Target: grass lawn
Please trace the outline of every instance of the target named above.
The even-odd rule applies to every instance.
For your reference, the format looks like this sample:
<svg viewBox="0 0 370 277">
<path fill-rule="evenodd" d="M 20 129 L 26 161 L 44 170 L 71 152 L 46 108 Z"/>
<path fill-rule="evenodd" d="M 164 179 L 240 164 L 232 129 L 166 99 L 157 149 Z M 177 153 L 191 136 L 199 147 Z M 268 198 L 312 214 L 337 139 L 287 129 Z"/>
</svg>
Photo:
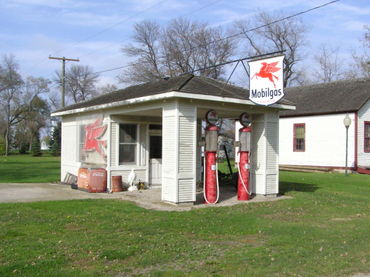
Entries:
<svg viewBox="0 0 370 277">
<path fill-rule="evenodd" d="M 281 172 L 281 192 L 294 198 L 275 202 L 244 204 L 231 207 L 199 209 L 187 212 L 165 212 L 146 210 L 127 202 L 115 200 L 86 200 L 7 204 L 0 204 L 0 276 L 128 276 L 132 275 L 159 276 L 348 276 L 355 273 L 370 273 L 370 176 L 352 175 L 346 177 L 340 174 Z"/>
<path fill-rule="evenodd" d="M 40 157 L 34 157 L 30 155 L 24 155 L 14 154 L 6 157 L 4 156 L 0 156 L 0 183 L 35 183 L 59 181 L 60 177 L 60 157 L 55 157 L 45 154 Z"/>
</svg>

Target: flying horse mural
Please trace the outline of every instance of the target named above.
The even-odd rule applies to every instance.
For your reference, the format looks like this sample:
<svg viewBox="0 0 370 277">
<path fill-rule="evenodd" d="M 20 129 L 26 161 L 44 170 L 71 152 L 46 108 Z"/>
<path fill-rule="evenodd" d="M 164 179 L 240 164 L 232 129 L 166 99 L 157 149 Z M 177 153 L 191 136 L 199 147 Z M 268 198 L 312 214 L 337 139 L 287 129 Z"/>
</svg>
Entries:
<svg viewBox="0 0 370 277">
<path fill-rule="evenodd" d="M 85 135 L 84 144 L 82 149 L 85 151 L 96 152 L 103 158 L 105 159 L 106 157 L 105 148 L 107 147 L 107 143 L 106 140 L 102 139 L 107 129 L 107 125 L 103 123 L 103 118 L 99 118 L 94 122 L 85 126 Z"/>
<path fill-rule="evenodd" d="M 279 78 L 273 74 L 271 73 L 274 73 L 280 70 L 281 68 L 275 66 L 280 62 L 274 62 L 270 63 L 262 62 L 262 66 L 260 69 L 260 71 L 254 74 L 251 79 L 259 77 L 264 78 L 268 78 L 270 82 L 272 82 L 275 88 L 276 88 L 276 85 L 274 79 L 279 80 Z"/>
</svg>

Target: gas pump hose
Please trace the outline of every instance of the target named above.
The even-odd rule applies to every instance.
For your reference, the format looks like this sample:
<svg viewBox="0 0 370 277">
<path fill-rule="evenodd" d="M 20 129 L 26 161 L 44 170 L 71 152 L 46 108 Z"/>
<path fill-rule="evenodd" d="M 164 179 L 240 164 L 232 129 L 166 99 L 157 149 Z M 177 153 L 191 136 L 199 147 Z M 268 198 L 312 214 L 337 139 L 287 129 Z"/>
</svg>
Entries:
<svg viewBox="0 0 370 277">
<path fill-rule="evenodd" d="M 250 194 L 251 196 L 251 192 L 249 192 L 247 188 L 241 175 L 240 164 L 240 152 L 238 152 L 239 157 L 238 162 L 238 171 L 239 177 L 241 181 L 243 187 L 249 196 Z"/>
</svg>

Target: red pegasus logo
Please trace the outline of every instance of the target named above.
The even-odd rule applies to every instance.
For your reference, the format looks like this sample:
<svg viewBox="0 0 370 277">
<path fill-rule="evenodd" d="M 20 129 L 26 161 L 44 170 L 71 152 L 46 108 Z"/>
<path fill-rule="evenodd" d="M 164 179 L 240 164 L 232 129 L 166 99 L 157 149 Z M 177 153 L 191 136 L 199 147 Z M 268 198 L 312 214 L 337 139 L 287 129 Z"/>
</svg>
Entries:
<svg viewBox="0 0 370 277">
<path fill-rule="evenodd" d="M 262 66 L 259 72 L 254 74 L 252 78 L 252 80 L 255 76 L 258 79 L 257 77 L 266 78 L 268 78 L 273 84 L 276 89 L 276 86 L 274 81 L 274 77 L 277 81 L 279 79 L 278 77 L 272 74 L 273 73 L 279 71 L 281 68 L 275 66 L 279 63 L 278 62 L 274 62 L 270 63 L 262 62 Z"/>
<path fill-rule="evenodd" d="M 100 140 L 105 133 L 107 128 L 107 125 L 103 125 L 103 120 L 101 119 L 97 119 L 94 123 L 86 125 L 85 128 L 86 133 L 85 136 L 85 140 L 83 148 L 83 150 L 90 151 L 97 151 L 100 155 L 104 157 L 106 156 L 104 152 L 103 147 L 106 148 L 107 144 L 105 140 Z"/>
</svg>

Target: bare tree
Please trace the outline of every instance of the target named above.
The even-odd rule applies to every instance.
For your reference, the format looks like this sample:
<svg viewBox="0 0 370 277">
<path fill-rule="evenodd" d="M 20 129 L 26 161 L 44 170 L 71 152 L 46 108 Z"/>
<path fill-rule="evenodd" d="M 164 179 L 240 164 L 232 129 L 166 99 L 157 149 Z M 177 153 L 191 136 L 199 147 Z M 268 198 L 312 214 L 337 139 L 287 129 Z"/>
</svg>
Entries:
<svg viewBox="0 0 370 277">
<path fill-rule="evenodd" d="M 305 43 L 305 35 L 306 29 L 302 21 L 296 18 L 289 18 L 285 20 L 274 23 L 273 22 L 285 16 L 282 14 L 271 14 L 264 12 L 260 12 L 249 21 L 237 21 L 235 25 L 237 32 L 242 33 L 240 41 L 245 48 L 248 55 L 258 55 L 278 51 L 284 51 L 285 58 L 284 61 L 284 88 L 293 82 L 299 82 L 299 78 L 301 75 L 298 70 L 297 64 L 302 60 L 301 53 L 300 53 Z M 265 26 L 252 31 L 248 31 L 251 29 L 258 26 Z"/>
<path fill-rule="evenodd" d="M 344 74 L 343 64 L 339 61 L 338 57 L 339 47 L 334 48 L 328 45 L 324 44 L 320 46 L 318 53 L 314 56 L 314 60 L 319 68 L 314 72 L 315 79 L 319 81 L 325 83 L 334 81 L 343 78 Z"/>
<path fill-rule="evenodd" d="M 117 86 L 113 84 L 106 84 L 102 86 L 97 89 L 98 93 L 101 94 L 105 94 L 113 92 L 117 90 L 118 90 Z"/>
<path fill-rule="evenodd" d="M 124 54 L 135 59 L 123 73 L 119 77 L 120 82 L 133 83 L 140 83 L 152 81 L 168 76 L 173 77 L 187 72 L 191 72 L 196 69 L 211 66 L 225 61 L 234 53 L 235 45 L 229 40 L 223 40 L 224 33 L 221 28 L 213 28 L 204 23 L 194 22 L 182 18 L 171 20 L 166 27 L 162 28 L 156 22 L 150 21 L 144 21 L 139 23 L 134 26 L 134 30 L 133 43 L 125 46 L 122 50 Z M 207 76 L 215 78 L 220 78 L 224 72 L 222 68 L 218 67 L 207 70 L 200 71 L 201 75 Z"/>
<path fill-rule="evenodd" d="M 98 80 L 98 74 L 95 74 L 92 69 L 88 66 L 77 65 L 73 65 L 66 70 L 65 78 L 66 94 L 68 97 L 72 99 L 73 103 L 77 103 L 88 99 L 92 97 L 97 95 L 96 84 Z M 55 80 L 60 86 L 62 81 L 60 72 L 55 73 L 57 76 Z"/>
<path fill-rule="evenodd" d="M 23 120 L 17 124 L 14 128 L 14 144 L 20 149 L 22 149 L 22 146 L 28 146 L 29 150 L 31 149 L 31 146 L 35 137 L 35 134 L 39 134 L 41 128 L 47 127 L 50 116 L 50 110 L 47 101 L 36 95 L 29 104 L 28 107 L 24 113 L 25 115 Z"/>
<path fill-rule="evenodd" d="M 5 155 L 8 155 L 9 149 L 9 144 L 12 126 L 16 125 L 22 120 L 25 109 L 23 105 L 22 98 L 22 92 L 21 88 L 23 84 L 22 78 L 18 71 L 19 69 L 19 65 L 15 60 L 14 56 L 10 55 L 3 55 L 0 66 L 0 106 L 4 116 L 5 128 L 5 134 L 3 134 L 5 139 Z"/>
<path fill-rule="evenodd" d="M 365 32 L 362 37 L 360 41 L 362 45 L 363 46 L 358 49 L 354 50 L 352 53 L 352 60 L 351 69 L 346 73 L 346 77 L 349 78 L 356 78 L 363 77 L 367 78 L 370 77 L 370 27 L 368 26 L 364 26 Z"/>
<path fill-rule="evenodd" d="M 42 107 L 40 103 L 46 103 L 39 96 L 48 92 L 49 80 L 42 78 L 27 77 L 25 82 L 19 72 L 19 68 L 18 64 L 15 60 L 14 56 L 10 55 L 4 55 L 1 61 L 0 68 L 0 115 L 2 118 L 0 121 L 4 125 L 1 129 L 5 132 L 1 134 L 5 137 L 5 155 L 7 155 L 9 151 L 10 139 L 13 135 L 16 128 L 25 130 L 30 128 L 35 125 L 39 126 L 37 132 L 42 126 L 43 123 L 49 116 L 48 108 Z M 26 133 L 23 139 L 28 140 L 31 138 Z M 46 109 L 48 111 L 43 113 L 43 118 L 40 117 L 41 112 Z"/>
</svg>

